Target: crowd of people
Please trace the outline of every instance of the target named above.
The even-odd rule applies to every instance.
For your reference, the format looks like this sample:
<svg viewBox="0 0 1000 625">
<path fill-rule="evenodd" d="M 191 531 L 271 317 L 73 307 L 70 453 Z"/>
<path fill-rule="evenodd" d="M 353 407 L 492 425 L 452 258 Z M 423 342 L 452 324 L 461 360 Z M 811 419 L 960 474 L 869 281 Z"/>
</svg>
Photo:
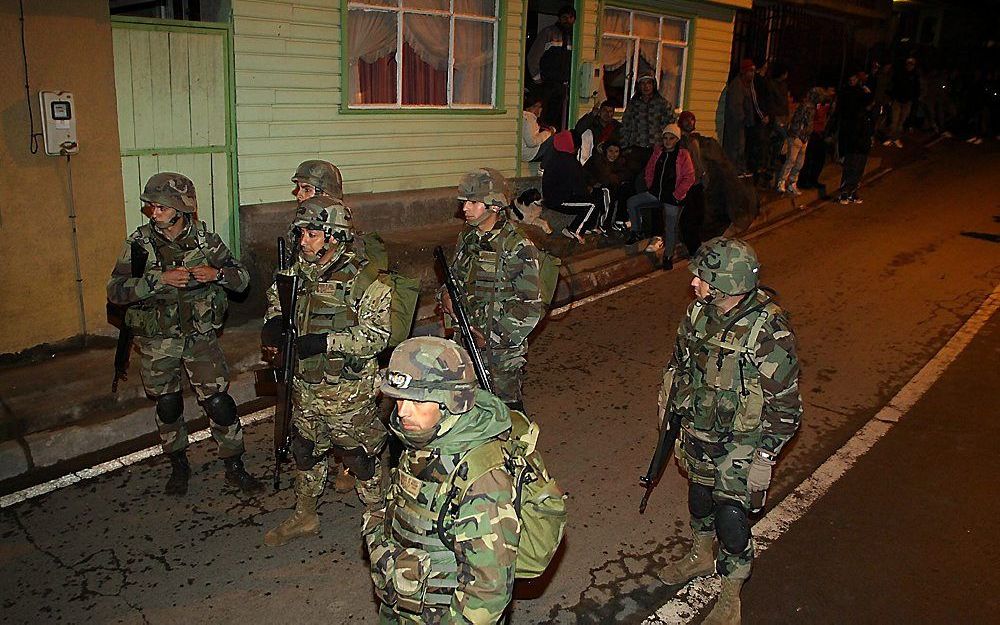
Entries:
<svg viewBox="0 0 1000 625">
<path fill-rule="evenodd" d="M 704 239 L 722 232 L 740 209 L 731 201 L 741 185 L 756 192 L 768 190 L 797 197 L 807 188 L 826 190 L 819 177 L 828 161 L 841 164 L 842 174 L 836 197 L 841 204 L 862 204 L 859 188 L 872 145 L 903 147 L 904 132 L 915 127 L 976 144 L 997 133 L 998 103 L 997 72 L 921 72 L 916 58 L 910 56 L 901 62 L 881 64 L 877 61 L 850 73 L 840 86 L 821 81 L 802 90 L 789 88 L 790 67 L 781 62 L 759 64 L 745 58 L 723 92 L 721 144 L 697 132 L 697 119 L 691 111 L 680 112 L 662 96 L 652 75 L 641 75 L 619 121 L 613 102 L 600 102 L 570 129 L 561 130 L 547 121 L 544 98 L 529 92 L 524 102 L 522 158 L 537 163 L 542 177 L 541 200 L 546 208 L 572 217 L 560 234 L 581 243 L 588 236 L 617 236 L 625 245 L 645 244 L 645 251 L 656 253 L 664 268 L 670 268 L 678 238 L 691 257 Z"/>
</svg>

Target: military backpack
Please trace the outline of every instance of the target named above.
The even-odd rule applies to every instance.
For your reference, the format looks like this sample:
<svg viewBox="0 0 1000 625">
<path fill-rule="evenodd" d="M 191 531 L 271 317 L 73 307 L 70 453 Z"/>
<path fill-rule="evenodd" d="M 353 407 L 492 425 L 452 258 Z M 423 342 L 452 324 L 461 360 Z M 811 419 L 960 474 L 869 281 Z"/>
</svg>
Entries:
<svg viewBox="0 0 1000 625">
<path fill-rule="evenodd" d="M 518 411 L 511 411 L 512 428 L 508 440 L 494 439 L 467 452 L 450 476 L 439 488 L 448 495 L 440 509 L 437 526 L 440 539 L 447 545 L 453 545 L 444 528 L 450 527 L 459 505 L 474 482 L 494 469 L 502 468 L 512 477 L 515 493 L 514 505 L 521 525 L 519 544 L 515 566 L 515 578 L 536 578 L 543 573 L 554 556 L 562 540 L 567 518 L 565 495 L 546 469 L 540 452 L 536 447 L 540 427 Z"/>
<path fill-rule="evenodd" d="M 368 233 L 357 236 L 357 245 L 369 262 L 359 274 L 354 286 L 359 297 L 370 284 L 377 279 L 392 290 L 390 309 L 391 331 L 387 349 L 392 349 L 408 337 L 411 331 L 416 311 L 420 285 L 418 280 L 404 276 L 388 269 L 388 255 L 385 243 L 377 233 Z"/>
</svg>

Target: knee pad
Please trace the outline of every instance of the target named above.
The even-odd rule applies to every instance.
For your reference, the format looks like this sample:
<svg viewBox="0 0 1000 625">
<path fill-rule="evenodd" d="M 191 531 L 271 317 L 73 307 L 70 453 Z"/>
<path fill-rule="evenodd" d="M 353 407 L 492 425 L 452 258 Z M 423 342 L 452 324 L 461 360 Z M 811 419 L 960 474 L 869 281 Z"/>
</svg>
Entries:
<svg viewBox="0 0 1000 625">
<path fill-rule="evenodd" d="M 319 462 L 320 458 L 314 456 L 315 442 L 304 438 L 296 429 L 291 439 L 291 452 L 297 469 L 301 471 L 307 471 L 313 468 Z"/>
<path fill-rule="evenodd" d="M 690 514 L 696 518 L 702 519 L 710 516 L 713 512 L 715 508 L 715 503 L 712 497 L 712 489 L 707 486 L 693 482 L 689 482 L 688 506 Z"/>
<path fill-rule="evenodd" d="M 235 402 L 231 395 L 224 392 L 213 394 L 203 402 L 203 406 L 210 420 L 214 423 L 221 426 L 226 427 L 233 425 L 238 419 L 237 411 Z"/>
<path fill-rule="evenodd" d="M 169 393 L 158 396 L 156 402 L 156 414 L 160 421 L 166 424 L 173 424 L 180 418 L 183 413 L 183 397 L 182 392 L 178 391 L 177 392 Z"/>
<path fill-rule="evenodd" d="M 738 504 L 728 501 L 717 505 L 715 513 L 715 525 L 718 538 L 723 548 L 730 554 L 739 554 L 745 551 L 749 543 L 750 537 L 750 527 L 746 511 Z"/>
<path fill-rule="evenodd" d="M 376 464 L 376 457 L 366 455 L 363 449 L 359 448 L 347 450 L 338 450 L 341 460 L 347 469 L 358 479 L 362 481 L 368 480 L 375 476 Z"/>
</svg>

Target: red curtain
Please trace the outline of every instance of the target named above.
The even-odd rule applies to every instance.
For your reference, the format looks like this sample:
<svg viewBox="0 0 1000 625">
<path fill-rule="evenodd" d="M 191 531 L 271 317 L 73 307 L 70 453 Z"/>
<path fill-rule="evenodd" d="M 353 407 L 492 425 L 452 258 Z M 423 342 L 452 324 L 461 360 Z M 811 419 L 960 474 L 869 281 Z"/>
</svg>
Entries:
<svg viewBox="0 0 1000 625">
<path fill-rule="evenodd" d="M 438 70 L 423 61 L 408 43 L 403 44 L 403 93 L 402 101 L 404 105 L 434 105 L 445 106 L 447 102 L 447 88 L 448 74 L 446 70 Z M 396 75 L 397 65 L 394 55 L 390 54 L 370 64 L 358 59 L 358 73 L 361 96 L 360 104 L 394 104 L 396 100 Z"/>
</svg>

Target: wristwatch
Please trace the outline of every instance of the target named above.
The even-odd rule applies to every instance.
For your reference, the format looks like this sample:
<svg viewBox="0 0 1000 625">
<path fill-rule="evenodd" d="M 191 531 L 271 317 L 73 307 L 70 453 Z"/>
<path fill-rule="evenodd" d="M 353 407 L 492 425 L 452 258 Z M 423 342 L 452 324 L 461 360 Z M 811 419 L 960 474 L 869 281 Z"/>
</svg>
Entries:
<svg viewBox="0 0 1000 625">
<path fill-rule="evenodd" d="M 219 268 L 218 270 L 217 268 L 217 274 L 215 280 L 217 282 L 221 282 L 224 277 L 223 269 Z"/>
</svg>

